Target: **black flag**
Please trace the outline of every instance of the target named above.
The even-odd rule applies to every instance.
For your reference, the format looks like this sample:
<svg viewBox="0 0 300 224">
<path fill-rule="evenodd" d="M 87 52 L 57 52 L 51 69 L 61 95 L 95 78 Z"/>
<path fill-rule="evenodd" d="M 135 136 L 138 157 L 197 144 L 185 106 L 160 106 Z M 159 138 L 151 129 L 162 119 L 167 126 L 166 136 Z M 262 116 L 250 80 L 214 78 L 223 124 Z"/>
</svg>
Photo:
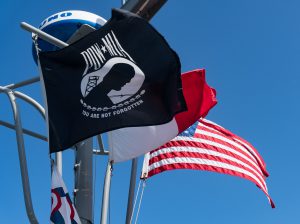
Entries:
<svg viewBox="0 0 300 224">
<path fill-rule="evenodd" d="M 48 112 L 50 152 L 57 152 L 70 147 L 82 140 L 101 133 L 125 127 L 145 126 L 162 124 L 170 121 L 176 113 L 186 110 L 186 106 L 182 92 L 180 75 L 181 75 L 180 61 L 177 55 L 170 47 L 164 38 L 145 20 L 126 11 L 113 9 L 111 19 L 100 29 L 89 34 L 80 40 L 63 49 L 53 52 L 41 52 L 39 56 L 46 95 Z"/>
</svg>

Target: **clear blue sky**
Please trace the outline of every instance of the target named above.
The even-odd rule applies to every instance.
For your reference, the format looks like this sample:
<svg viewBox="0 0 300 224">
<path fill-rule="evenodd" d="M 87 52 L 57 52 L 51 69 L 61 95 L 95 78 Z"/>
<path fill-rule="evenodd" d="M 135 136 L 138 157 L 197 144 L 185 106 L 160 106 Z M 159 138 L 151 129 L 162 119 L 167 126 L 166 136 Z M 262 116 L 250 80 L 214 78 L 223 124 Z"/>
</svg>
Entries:
<svg viewBox="0 0 300 224">
<path fill-rule="evenodd" d="M 299 203 L 300 195 L 299 133 L 300 115 L 299 101 L 300 91 L 298 87 L 300 80 L 300 16 L 299 12 L 300 4 L 299 0 L 260 0 L 244 1 L 236 0 L 218 1 L 201 0 L 197 1 L 169 1 L 151 22 L 165 37 L 181 58 L 182 72 L 198 68 L 205 68 L 209 84 L 217 89 L 218 104 L 209 114 L 208 119 L 218 123 L 251 142 L 258 150 L 265 160 L 270 176 L 267 180 L 270 194 L 274 200 L 277 208 L 272 210 L 265 196 L 252 182 L 235 177 L 208 172 L 186 170 L 165 172 L 148 180 L 138 223 L 147 224 L 160 223 L 220 224 L 291 224 L 300 223 Z M 71 9 L 86 10 L 110 19 L 111 7 L 120 7 L 120 0 L 82 1 L 53 0 L 33 1 L 10 0 L 0 2 L 1 12 L 0 22 L 1 32 L 1 66 L 0 85 L 15 83 L 38 75 L 37 68 L 31 56 L 31 36 L 19 27 L 20 22 L 25 21 L 36 26 L 46 17 L 56 12 Z M 0 131 L 0 172 L 1 182 L 0 223 L 11 224 L 28 223 L 23 199 L 15 133 L 1 126 Z M 25 141 L 34 209 L 40 224 L 49 223 L 50 205 L 50 167 L 47 143 L 25 136 Z M 111 224 L 124 223 L 125 218 L 130 171 L 130 161 L 115 165 L 111 195 Z M 30 106 L 19 100 L 22 119 L 24 127 L 44 134 L 46 130 L 45 124 L 40 115 Z M 100 206 L 106 159 L 98 157 L 94 160 L 96 166 L 95 223 L 99 223 Z M 62 174 L 70 192 L 73 188 L 73 172 L 74 154 L 72 150 L 68 150 L 63 153 L 64 165 Z M 0 119 L 12 122 L 12 112 L 7 97 L 0 93 Z M 40 84 L 18 89 L 42 103 Z"/>
</svg>

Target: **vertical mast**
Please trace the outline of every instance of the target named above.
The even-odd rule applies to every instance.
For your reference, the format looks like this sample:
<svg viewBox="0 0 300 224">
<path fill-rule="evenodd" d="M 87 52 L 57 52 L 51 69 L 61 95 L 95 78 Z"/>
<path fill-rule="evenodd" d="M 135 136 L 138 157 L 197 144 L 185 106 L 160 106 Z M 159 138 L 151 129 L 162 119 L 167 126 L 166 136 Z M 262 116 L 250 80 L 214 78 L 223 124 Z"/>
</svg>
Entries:
<svg viewBox="0 0 300 224">
<path fill-rule="evenodd" d="M 89 224 L 93 223 L 93 158 L 93 146 L 92 148 L 93 138 L 88 139 L 81 142 L 76 145 L 75 158 L 75 164 L 74 168 L 75 174 L 74 203 L 80 219 L 83 224 Z"/>
</svg>

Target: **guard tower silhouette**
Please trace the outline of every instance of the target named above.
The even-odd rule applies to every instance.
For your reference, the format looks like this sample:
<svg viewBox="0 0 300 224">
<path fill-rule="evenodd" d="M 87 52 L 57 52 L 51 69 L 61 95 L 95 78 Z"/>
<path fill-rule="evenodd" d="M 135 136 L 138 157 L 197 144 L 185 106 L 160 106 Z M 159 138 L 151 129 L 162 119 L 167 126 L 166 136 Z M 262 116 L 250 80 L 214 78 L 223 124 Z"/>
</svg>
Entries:
<svg viewBox="0 0 300 224">
<path fill-rule="evenodd" d="M 99 79 L 99 76 L 90 76 L 88 80 L 87 86 L 85 91 L 85 95 L 89 94 L 89 93 L 92 89 L 96 87 L 98 79 Z"/>
</svg>

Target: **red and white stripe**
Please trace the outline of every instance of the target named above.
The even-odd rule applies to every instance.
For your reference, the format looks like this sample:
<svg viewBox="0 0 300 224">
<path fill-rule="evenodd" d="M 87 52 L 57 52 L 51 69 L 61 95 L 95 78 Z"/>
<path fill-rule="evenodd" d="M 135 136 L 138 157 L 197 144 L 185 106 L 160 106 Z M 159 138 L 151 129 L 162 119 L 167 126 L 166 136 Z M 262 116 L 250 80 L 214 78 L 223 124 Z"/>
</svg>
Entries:
<svg viewBox="0 0 300 224">
<path fill-rule="evenodd" d="M 147 154 L 145 157 L 143 169 L 143 178 L 147 178 L 165 171 L 167 170 L 180 169 L 190 169 L 212 171 L 225 174 L 242 177 L 255 183 L 267 196 L 273 209 L 275 206 L 269 195 L 265 180 L 268 175 L 264 161 L 255 148 L 249 143 L 243 139 L 220 126 L 212 122 L 205 119 L 200 119 L 195 133 L 193 137 L 178 136 L 169 142 L 157 149 Z"/>
</svg>

